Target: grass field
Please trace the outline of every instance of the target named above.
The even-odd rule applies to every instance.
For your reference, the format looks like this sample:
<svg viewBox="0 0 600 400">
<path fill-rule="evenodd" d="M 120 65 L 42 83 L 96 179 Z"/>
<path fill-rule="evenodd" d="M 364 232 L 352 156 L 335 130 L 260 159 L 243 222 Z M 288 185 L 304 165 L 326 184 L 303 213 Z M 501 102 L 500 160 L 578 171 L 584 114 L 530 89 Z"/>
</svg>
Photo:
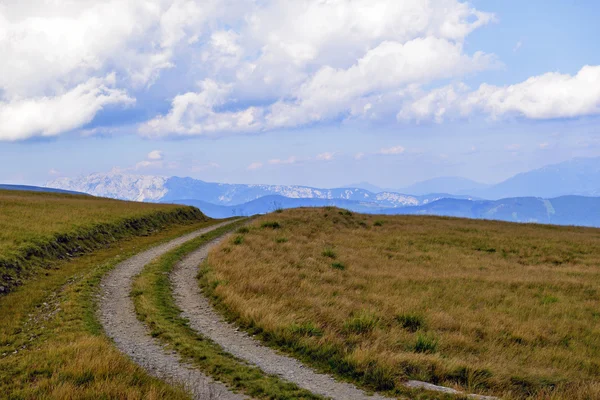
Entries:
<svg viewBox="0 0 600 400">
<path fill-rule="evenodd" d="M 7 249 L 19 256 L 17 249 L 61 239 L 60 246 L 48 253 L 48 259 L 38 256 L 45 265 L 44 273 L 36 275 L 0 298 L 0 397 L 12 399 L 63 398 L 184 399 L 190 398 L 183 390 L 153 378 L 119 352 L 103 333 L 95 315 L 95 295 L 102 276 L 121 261 L 145 249 L 189 232 L 215 223 L 194 209 L 183 207 L 152 205 L 122 202 L 84 197 L 28 193 L 0 192 L 3 257 Z M 21 257 L 24 266 L 31 266 L 35 258 Z M 61 250 L 72 250 L 70 254 L 61 254 Z"/>
<path fill-rule="evenodd" d="M 465 391 L 496 395 L 508 399 L 600 399 L 600 230 L 430 217 L 386 216 L 365 216 L 333 208 L 289 210 L 264 216 L 212 251 L 201 271 L 200 283 L 226 315 L 270 344 L 291 352 L 320 369 L 334 372 L 363 386 L 403 394 L 402 381 L 411 378 L 449 386 Z"/>
<path fill-rule="evenodd" d="M 127 202 L 84 196 L 44 193 L 9 191 L 0 190 L 0 294 L 10 291 L 24 279 L 41 269 L 49 267 L 49 261 L 73 256 L 91 251 L 128 236 L 147 234 L 171 222 L 206 219 L 196 208 L 169 205 Z"/>
</svg>

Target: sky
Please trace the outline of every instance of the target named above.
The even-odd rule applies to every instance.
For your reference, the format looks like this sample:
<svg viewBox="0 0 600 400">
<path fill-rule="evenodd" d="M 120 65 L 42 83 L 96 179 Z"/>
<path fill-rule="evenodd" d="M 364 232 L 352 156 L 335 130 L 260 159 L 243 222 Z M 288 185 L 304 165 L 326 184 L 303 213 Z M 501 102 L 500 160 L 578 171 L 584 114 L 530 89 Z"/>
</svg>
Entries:
<svg viewBox="0 0 600 400">
<path fill-rule="evenodd" d="M 600 2 L 589 0 L 542 1 L 440 0 L 129 0 L 45 0 L 0 0 L 0 183 L 41 184 L 57 178 L 107 172 L 191 177 L 216 182 L 289 184 L 331 187 L 366 181 L 385 188 L 399 188 L 421 180 L 443 176 L 460 176 L 486 183 L 500 182 L 514 174 L 576 157 L 600 157 L 600 24 Z"/>
</svg>

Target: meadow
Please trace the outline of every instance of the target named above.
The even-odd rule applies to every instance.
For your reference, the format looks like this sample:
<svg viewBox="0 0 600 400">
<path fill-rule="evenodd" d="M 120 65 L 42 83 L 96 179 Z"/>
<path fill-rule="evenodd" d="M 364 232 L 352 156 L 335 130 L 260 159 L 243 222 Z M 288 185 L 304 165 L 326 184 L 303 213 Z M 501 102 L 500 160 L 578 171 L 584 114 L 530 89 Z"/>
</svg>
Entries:
<svg viewBox="0 0 600 400">
<path fill-rule="evenodd" d="M 96 316 L 95 296 L 102 276 L 120 262 L 145 249 L 215 223 L 204 216 L 196 208 L 124 202 L 80 196 L 0 191 L 0 225 L 2 229 L 2 260 L 17 261 L 27 276 L 20 285 L 0 297 L 0 390 L 7 399 L 70 398 L 186 399 L 190 396 L 184 390 L 149 376 L 145 371 L 119 352 L 104 334 Z"/>
<path fill-rule="evenodd" d="M 104 247 L 108 244 L 129 236 L 147 234 L 169 223 L 193 220 L 208 220 L 196 208 L 170 205 L 128 202 L 87 196 L 32 192 L 8 191 L 0 190 L 0 294 L 10 291 L 28 277 L 51 266 L 49 261 L 71 257 Z"/>
<path fill-rule="evenodd" d="M 221 312 L 269 344 L 293 354 L 321 370 L 330 372 L 367 388 L 400 395 L 405 392 L 402 383 L 411 378 L 456 388 L 467 392 L 493 395 L 508 399 L 600 399 L 600 230 L 595 229 L 432 217 L 360 215 L 334 208 L 286 210 L 260 217 L 215 248 L 201 268 L 200 284 Z"/>
</svg>

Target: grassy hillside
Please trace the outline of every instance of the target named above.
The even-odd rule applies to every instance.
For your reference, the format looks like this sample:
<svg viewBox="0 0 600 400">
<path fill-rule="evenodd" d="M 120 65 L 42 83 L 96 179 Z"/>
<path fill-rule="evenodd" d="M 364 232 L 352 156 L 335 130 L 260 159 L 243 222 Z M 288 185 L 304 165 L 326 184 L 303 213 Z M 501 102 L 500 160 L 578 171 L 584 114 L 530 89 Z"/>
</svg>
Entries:
<svg viewBox="0 0 600 400">
<path fill-rule="evenodd" d="M 213 251 L 201 271 L 200 282 L 227 315 L 271 344 L 293 353 L 322 369 L 332 371 L 367 387 L 402 393 L 401 383 L 407 379 L 417 379 L 454 387 L 466 391 L 498 395 L 508 399 L 581 399 L 600 398 L 600 238 L 600 230 L 432 217 L 359 215 L 333 208 L 289 210 L 257 218 L 246 232 L 236 235 Z"/>
<path fill-rule="evenodd" d="M 8 292 L 21 283 L 23 279 L 41 268 L 51 267 L 51 261 L 87 252 L 128 236 L 146 234 L 169 223 L 177 222 L 206 220 L 206 217 L 195 208 L 169 205 L 138 203 L 63 194 L 10 191 L 0 190 L 0 294 Z"/>
<path fill-rule="evenodd" d="M 102 276 L 120 262 L 150 247 L 215 223 L 193 208 L 124 202 L 80 196 L 9 192 L 0 192 L 0 241 L 3 275 L 12 274 L 9 285 L 26 275 L 42 271 L 38 278 L 25 280 L 21 286 L 11 286 L 11 292 L 0 297 L 0 390 L 8 399 L 69 398 L 188 399 L 189 395 L 181 389 L 149 376 L 145 371 L 119 352 L 104 334 L 96 318 L 95 296 Z"/>
</svg>

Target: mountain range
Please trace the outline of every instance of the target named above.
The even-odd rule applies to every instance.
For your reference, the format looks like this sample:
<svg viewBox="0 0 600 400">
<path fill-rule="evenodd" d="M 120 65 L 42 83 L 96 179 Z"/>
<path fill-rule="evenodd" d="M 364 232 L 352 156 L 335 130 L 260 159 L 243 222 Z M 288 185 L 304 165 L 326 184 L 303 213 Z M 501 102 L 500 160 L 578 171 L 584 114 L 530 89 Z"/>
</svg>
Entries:
<svg viewBox="0 0 600 400">
<path fill-rule="evenodd" d="M 98 196 L 127 200 L 157 202 L 171 202 L 185 200 L 196 200 L 218 205 L 232 206 L 242 204 L 268 196 L 280 196 L 286 198 L 303 199 L 341 200 L 371 203 L 379 207 L 401 207 L 422 205 L 446 197 L 453 197 L 469 199 L 469 196 L 456 196 L 448 194 L 431 194 L 420 196 L 414 196 L 391 192 L 384 192 L 374 193 L 367 190 L 356 188 L 343 188 L 325 189 L 292 185 L 268 185 L 212 183 L 190 178 L 171 177 L 167 178 L 163 177 L 111 173 L 107 174 L 97 174 L 76 178 L 62 178 L 48 183 L 47 187 L 83 192 Z"/>
<path fill-rule="evenodd" d="M 475 218 L 499 219 L 509 221 L 600 226 L 600 202 L 593 197 L 600 195 L 600 158 L 572 160 L 519 174 L 495 185 L 488 185 L 461 178 L 452 177 L 432 179 L 414 184 L 397 191 L 379 188 L 366 182 L 347 187 L 328 189 L 292 185 L 229 184 L 208 182 L 190 178 L 149 176 L 114 173 L 104 174 L 94 174 L 77 178 L 63 178 L 47 183 L 47 187 L 127 200 L 179 203 L 197 206 L 209 216 L 219 218 L 235 215 L 249 215 L 265 213 L 276 209 L 309 206 L 335 206 L 365 213 L 400 214 L 428 214 Z"/>
</svg>

